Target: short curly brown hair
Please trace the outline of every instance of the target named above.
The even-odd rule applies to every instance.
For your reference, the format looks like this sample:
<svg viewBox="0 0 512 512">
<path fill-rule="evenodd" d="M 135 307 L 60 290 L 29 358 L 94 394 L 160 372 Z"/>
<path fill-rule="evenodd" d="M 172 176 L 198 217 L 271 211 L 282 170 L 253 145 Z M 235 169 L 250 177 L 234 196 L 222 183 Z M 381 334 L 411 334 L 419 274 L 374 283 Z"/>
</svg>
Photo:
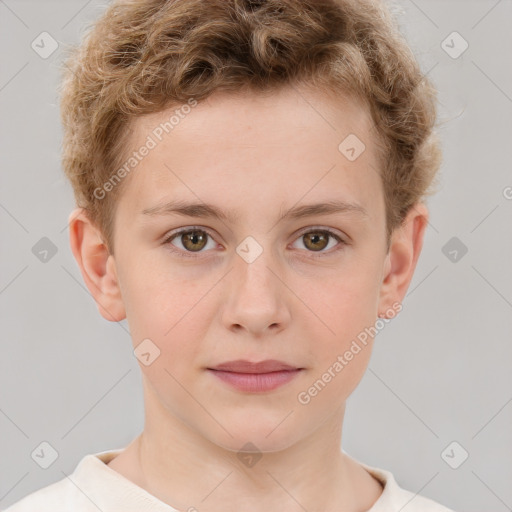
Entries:
<svg viewBox="0 0 512 512">
<path fill-rule="evenodd" d="M 80 45 L 71 48 L 62 69 L 61 114 L 64 131 L 62 160 L 63 168 L 73 187 L 77 206 L 85 208 L 90 218 L 100 230 L 109 251 L 113 254 L 113 223 L 117 198 L 123 187 L 118 185 L 102 198 L 96 192 L 115 172 L 126 158 L 131 123 L 137 116 L 157 112 L 191 99 L 202 100 L 217 90 L 236 92 L 243 90 L 269 93 L 282 86 L 307 85 L 317 91 L 338 94 L 353 94 L 367 105 L 384 151 L 380 172 L 385 199 L 388 248 L 391 234 L 401 223 L 412 206 L 429 194 L 442 158 L 436 131 L 436 90 L 420 69 L 412 52 L 386 6 L 378 0 L 115 0 L 86 32 Z"/>
</svg>

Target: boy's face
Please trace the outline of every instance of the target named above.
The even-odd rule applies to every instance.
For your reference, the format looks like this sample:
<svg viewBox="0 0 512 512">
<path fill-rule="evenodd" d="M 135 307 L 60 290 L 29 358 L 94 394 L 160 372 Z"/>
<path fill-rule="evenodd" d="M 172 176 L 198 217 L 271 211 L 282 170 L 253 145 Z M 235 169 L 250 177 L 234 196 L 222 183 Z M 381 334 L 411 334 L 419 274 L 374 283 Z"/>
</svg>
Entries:
<svg viewBox="0 0 512 512">
<path fill-rule="evenodd" d="M 288 88 L 269 96 L 216 94 L 191 109 L 160 142 L 153 131 L 172 116 L 177 107 L 136 120 L 130 148 L 136 150 L 146 143 L 149 134 L 157 143 L 131 173 L 119 201 L 115 221 L 115 255 L 108 257 L 106 268 L 120 292 L 94 296 L 109 310 L 118 312 L 115 321 L 127 317 L 134 346 L 147 353 L 140 361 L 155 360 L 148 365 L 140 363 L 144 378 L 147 422 L 160 430 L 177 424 L 220 446 L 237 451 L 249 441 L 263 451 L 282 449 L 339 420 L 346 400 L 362 378 L 371 354 L 372 337 L 361 333 L 375 325 L 379 313 L 394 311 L 407 290 L 421 245 L 424 223 L 394 240 L 390 253 L 386 254 L 385 206 L 374 139 L 366 110 L 353 100 L 340 100 L 337 106 L 318 94 Z M 290 374 L 292 379 L 272 390 L 254 392 L 236 388 L 209 369 L 233 360 L 257 362 L 272 359 L 302 370 Z M 211 205 L 229 215 L 229 219 L 143 212 L 176 201 Z M 279 219 L 288 209 L 336 201 L 354 204 L 360 208 L 341 212 Z M 172 241 L 164 241 L 179 228 L 195 229 L 197 237 L 177 235 Z"/>
</svg>

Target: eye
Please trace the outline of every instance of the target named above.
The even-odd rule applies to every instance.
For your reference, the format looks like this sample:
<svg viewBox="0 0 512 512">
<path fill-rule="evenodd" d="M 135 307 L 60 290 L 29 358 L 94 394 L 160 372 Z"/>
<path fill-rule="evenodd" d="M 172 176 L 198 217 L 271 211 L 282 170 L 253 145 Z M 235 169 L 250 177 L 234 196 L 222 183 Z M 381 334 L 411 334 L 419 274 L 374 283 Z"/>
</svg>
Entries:
<svg viewBox="0 0 512 512">
<path fill-rule="evenodd" d="M 199 227 L 192 226 L 172 232 L 163 242 L 164 245 L 171 245 L 170 250 L 179 256 L 188 257 L 197 257 L 205 248 L 215 248 L 216 244 L 213 240 L 213 236 L 207 231 Z M 320 257 L 327 256 L 343 248 L 347 243 L 337 234 L 329 229 L 315 228 L 310 227 L 307 231 L 303 231 L 296 240 L 302 241 L 308 252 L 310 257 Z M 334 240 L 338 242 L 333 251 L 325 251 L 326 248 L 333 245 L 329 243 Z M 209 237 L 212 245 L 208 247 L 208 239 Z M 181 246 L 174 243 L 175 242 Z"/>
<path fill-rule="evenodd" d="M 173 247 L 177 247 L 181 250 L 170 249 L 181 256 L 188 257 L 195 257 L 194 253 L 201 252 L 207 245 L 207 239 L 211 238 L 213 243 L 212 236 L 205 230 L 197 227 L 193 227 L 180 230 L 170 234 L 164 241 L 163 243 L 172 245 Z M 176 239 L 178 243 L 181 243 L 182 247 L 177 246 L 172 242 Z M 212 246 L 215 247 L 215 242 Z"/>
<path fill-rule="evenodd" d="M 331 230 L 318 228 L 308 228 L 308 231 L 303 231 L 297 240 L 302 242 L 303 244 L 308 250 L 307 252 L 317 253 L 319 254 L 312 254 L 313 257 L 320 257 L 329 255 L 341 249 L 346 243 L 341 237 Z M 325 250 L 334 239 L 339 243 L 334 245 L 334 251 L 329 251 Z M 330 248 L 332 248 L 332 243 Z"/>
</svg>

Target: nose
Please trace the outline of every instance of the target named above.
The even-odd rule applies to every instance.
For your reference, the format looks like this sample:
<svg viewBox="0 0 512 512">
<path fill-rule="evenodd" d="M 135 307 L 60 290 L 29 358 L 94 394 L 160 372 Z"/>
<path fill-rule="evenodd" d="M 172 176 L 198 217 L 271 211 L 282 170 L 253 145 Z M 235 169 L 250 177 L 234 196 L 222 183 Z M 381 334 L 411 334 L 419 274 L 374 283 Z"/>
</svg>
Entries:
<svg viewBox="0 0 512 512">
<path fill-rule="evenodd" d="M 290 293 L 284 282 L 276 260 L 272 258 L 269 251 L 263 251 L 254 261 L 247 261 L 242 257 L 235 257 L 234 268 L 229 274 L 226 284 L 229 288 L 229 296 L 223 311 L 223 321 L 226 327 L 233 331 L 245 330 L 254 337 L 259 337 L 263 336 L 271 331 L 275 334 L 283 330 L 289 323 L 291 317 L 288 304 Z"/>
</svg>

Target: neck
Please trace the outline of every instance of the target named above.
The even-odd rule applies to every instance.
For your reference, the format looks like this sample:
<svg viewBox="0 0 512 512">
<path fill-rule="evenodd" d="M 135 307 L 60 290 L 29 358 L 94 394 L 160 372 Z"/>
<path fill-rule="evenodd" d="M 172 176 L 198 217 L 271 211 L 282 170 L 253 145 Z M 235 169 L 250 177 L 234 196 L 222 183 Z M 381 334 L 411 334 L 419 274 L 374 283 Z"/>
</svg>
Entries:
<svg viewBox="0 0 512 512">
<path fill-rule="evenodd" d="M 327 418 L 320 428 L 285 449 L 244 454 L 221 447 L 193 430 L 179 419 L 154 404 L 156 409 L 146 412 L 146 424 L 143 432 L 109 465 L 162 501 L 179 510 L 210 512 L 241 510 L 245 512 L 273 511 L 302 512 L 306 510 L 322 510 L 328 512 L 338 510 L 352 511 L 369 510 L 382 492 L 382 486 L 363 468 L 341 452 L 341 441 L 344 405 Z"/>
</svg>

